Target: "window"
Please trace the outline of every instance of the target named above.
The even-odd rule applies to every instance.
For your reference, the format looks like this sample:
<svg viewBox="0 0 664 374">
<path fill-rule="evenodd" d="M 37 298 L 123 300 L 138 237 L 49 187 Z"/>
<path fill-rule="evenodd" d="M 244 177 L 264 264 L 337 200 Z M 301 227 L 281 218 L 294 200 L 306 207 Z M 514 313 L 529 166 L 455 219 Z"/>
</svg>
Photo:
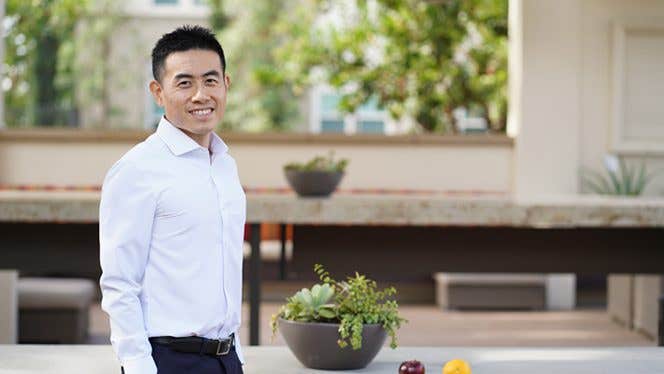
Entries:
<svg viewBox="0 0 664 374">
<path fill-rule="evenodd" d="M 366 103 L 360 106 L 355 113 L 349 114 L 345 114 L 339 111 L 338 106 L 341 97 L 340 93 L 329 87 L 317 86 L 312 89 L 310 106 L 310 131 L 317 133 L 364 134 L 380 134 L 393 133 L 394 126 L 390 126 L 392 123 L 388 117 L 385 110 L 379 108 L 377 99 L 373 98 Z"/>
<path fill-rule="evenodd" d="M 322 120 L 321 123 L 321 132 L 326 133 L 344 133 L 344 127 L 345 129 L 344 122 L 341 120 Z"/>
<path fill-rule="evenodd" d="M 371 133 L 380 134 L 384 133 L 384 123 L 381 121 L 364 120 L 358 122 L 358 126 L 357 131 L 359 133 Z"/>
<path fill-rule="evenodd" d="M 357 117 L 357 127 L 356 132 L 360 133 L 381 134 L 385 133 L 385 111 L 378 108 L 378 103 L 375 97 L 359 107 L 356 115 Z"/>
<path fill-rule="evenodd" d="M 322 93 L 320 101 L 320 132 L 327 133 L 345 133 L 345 127 L 344 118 L 338 110 L 338 104 L 340 99 L 340 95 L 333 93 Z"/>
</svg>

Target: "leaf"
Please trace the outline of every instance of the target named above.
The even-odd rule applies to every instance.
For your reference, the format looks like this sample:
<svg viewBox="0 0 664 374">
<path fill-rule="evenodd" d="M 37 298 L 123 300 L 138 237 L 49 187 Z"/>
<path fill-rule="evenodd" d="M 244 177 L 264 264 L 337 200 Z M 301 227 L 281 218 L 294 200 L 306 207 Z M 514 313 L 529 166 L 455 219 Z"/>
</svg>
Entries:
<svg viewBox="0 0 664 374">
<path fill-rule="evenodd" d="M 645 163 L 642 163 L 640 166 L 637 177 L 636 176 L 635 189 L 636 195 L 640 195 L 643 191 L 645 187 L 648 182 L 648 175 L 646 169 Z"/>
<path fill-rule="evenodd" d="M 311 293 L 313 301 L 314 300 L 318 300 L 321 291 L 321 287 L 319 284 L 315 284 L 311 289 Z"/>
<path fill-rule="evenodd" d="M 324 284 L 324 285 L 320 287 L 319 296 L 319 300 L 321 304 L 327 303 L 332 297 L 334 294 L 334 288 L 327 284 Z"/>
<path fill-rule="evenodd" d="M 331 319 L 335 317 L 335 314 L 333 310 L 326 308 L 321 308 L 320 310 L 319 308 L 319 313 L 322 317 L 326 318 Z"/>
<path fill-rule="evenodd" d="M 612 189 L 611 194 L 620 195 L 622 194 L 622 186 L 620 182 L 618 177 L 615 172 L 611 170 L 607 170 L 608 175 L 611 180 L 613 187 L 613 191 Z"/>
<path fill-rule="evenodd" d="M 632 172 L 624 160 L 621 158 L 619 161 L 620 175 L 622 179 L 622 188 L 623 194 L 629 195 L 633 194 L 632 187 Z"/>
<path fill-rule="evenodd" d="M 300 304 L 304 305 L 311 305 L 312 303 L 312 297 L 311 293 L 309 289 L 304 288 L 296 294 L 295 297 Z"/>
<path fill-rule="evenodd" d="M 597 172 L 587 168 L 582 168 L 581 175 L 582 183 L 593 192 L 600 194 L 611 194 L 611 190 L 610 183 L 604 176 Z"/>
</svg>

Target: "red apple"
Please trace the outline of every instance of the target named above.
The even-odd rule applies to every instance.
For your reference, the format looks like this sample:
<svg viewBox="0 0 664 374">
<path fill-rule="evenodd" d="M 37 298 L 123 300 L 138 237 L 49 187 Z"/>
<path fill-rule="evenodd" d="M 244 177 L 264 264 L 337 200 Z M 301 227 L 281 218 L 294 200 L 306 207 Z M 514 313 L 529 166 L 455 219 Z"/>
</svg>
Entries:
<svg viewBox="0 0 664 374">
<path fill-rule="evenodd" d="M 424 365 L 420 362 L 416 360 L 409 360 L 411 361 L 406 361 L 401 363 L 399 367 L 399 374 L 425 374 L 425 369 Z"/>
</svg>

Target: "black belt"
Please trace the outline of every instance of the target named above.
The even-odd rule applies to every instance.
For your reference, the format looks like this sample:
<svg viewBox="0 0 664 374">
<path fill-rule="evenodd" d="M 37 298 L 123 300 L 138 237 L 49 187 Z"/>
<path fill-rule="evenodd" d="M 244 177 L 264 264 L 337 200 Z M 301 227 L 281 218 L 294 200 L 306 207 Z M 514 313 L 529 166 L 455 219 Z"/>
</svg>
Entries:
<svg viewBox="0 0 664 374">
<path fill-rule="evenodd" d="M 168 336 L 150 337 L 149 340 L 152 343 L 167 346 L 172 349 L 179 352 L 205 354 L 215 356 L 227 355 L 230 352 L 231 348 L 235 346 L 234 341 L 234 333 L 228 338 L 219 340 L 193 336 L 191 337 L 172 337 Z"/>
</svg>

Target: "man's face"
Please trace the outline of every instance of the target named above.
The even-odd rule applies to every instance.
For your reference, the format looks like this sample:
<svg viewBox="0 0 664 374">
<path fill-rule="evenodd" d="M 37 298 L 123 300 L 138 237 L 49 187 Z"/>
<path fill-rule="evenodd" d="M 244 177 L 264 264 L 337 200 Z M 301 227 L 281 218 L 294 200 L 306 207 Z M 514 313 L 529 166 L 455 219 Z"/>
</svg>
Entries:
<svg viewBox="0 0 664 374">
<path fill-rule="evenodd" d="M 164 107 L 166 118 L 175 126 L 194 136 L 200 136 L 208 134 L 222 121 L 225 111 L 227 90 L 230 82 L 228 77 L 224 75 L 218 53 L 209 50 L 193 49 L 187 51 L 171 53 L 166 59 L 161 77 L 161 82 L 154 81 L 150 82 L 150 89 L 158 105 Z"/>
</svg>

